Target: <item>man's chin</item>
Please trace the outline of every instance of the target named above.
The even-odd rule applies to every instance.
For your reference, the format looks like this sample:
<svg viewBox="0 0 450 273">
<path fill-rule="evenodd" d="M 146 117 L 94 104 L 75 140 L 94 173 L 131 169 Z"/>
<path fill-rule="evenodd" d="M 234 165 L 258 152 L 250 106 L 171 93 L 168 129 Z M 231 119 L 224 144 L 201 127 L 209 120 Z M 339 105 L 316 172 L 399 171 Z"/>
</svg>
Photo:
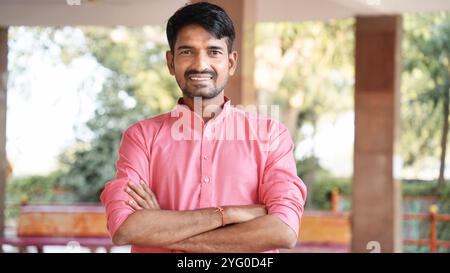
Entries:
<svg viewBox="0 0 450 273">
<path fill-rule="evenodd" d="M 215 97 L 221 93 L 219 92 L 215 92 L 215 90 L 209 91 L 211 90 L 197 90 L 191 91 L 193 90 L 190 90 L 183 92 L 190 97 L 194 98 L 195 97 L 200 97 L 203 99 L 210 99 Z"/>
</svg>

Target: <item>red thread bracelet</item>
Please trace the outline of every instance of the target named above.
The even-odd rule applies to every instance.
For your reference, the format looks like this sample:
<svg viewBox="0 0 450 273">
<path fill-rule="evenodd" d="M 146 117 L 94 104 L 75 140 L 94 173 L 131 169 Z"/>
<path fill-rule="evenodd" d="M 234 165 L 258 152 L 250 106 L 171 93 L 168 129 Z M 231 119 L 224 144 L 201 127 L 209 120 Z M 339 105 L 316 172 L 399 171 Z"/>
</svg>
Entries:
<svg viewBox="0 0 450 273">
<path fill-rule="evenodd" d="M 225 220 L 224 209 L 222 207 L 218 207 L 217 206 L 216 211 L 221 213 L 222 225 L 223 226 L 224 226 Z"/>
</svg>

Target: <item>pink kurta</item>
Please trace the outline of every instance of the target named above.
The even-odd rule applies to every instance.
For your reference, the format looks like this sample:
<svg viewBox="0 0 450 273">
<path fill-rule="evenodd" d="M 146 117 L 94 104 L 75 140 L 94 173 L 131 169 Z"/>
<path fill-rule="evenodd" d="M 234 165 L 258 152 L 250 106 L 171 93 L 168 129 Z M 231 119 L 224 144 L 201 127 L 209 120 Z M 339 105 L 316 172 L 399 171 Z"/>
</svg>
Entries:
<svg viewBox="0 0 450 273">
<path fill-rule="evenodd" d="M 101 195 L 101 200 L 106 209 L 108 230 L 112 236 L 128 216 L 135 211 L 126 203 L 132 198 L 124 191 L 129 181 L 137 183 L 142 179 L 147 182 L 156 196 L 161 208 L 165 210 L 192 210 L 210 207 L 234 205 L 265 204 L 268 214 L 278 217 L 298 234 L 299 230 L 299 221 L 302 215 L 306 194 L 306 187 L 297 175 L 295 161 L 293 155 L 293 142 L 285 126 L 271 118 L 250 114 L 230 105 L 230 100 L 225 97 L 226 101 L 220 114 L 205 124 L 200 116 L 189 109 L 180 99 L 172 111 L 135 123 L 125 131 L 119 150 L 116 177 L 107 183 Z M 132 246 L 132 252 L 174 252 L 168 249 L 150 248 L 143 248 Z"/>
</svg>

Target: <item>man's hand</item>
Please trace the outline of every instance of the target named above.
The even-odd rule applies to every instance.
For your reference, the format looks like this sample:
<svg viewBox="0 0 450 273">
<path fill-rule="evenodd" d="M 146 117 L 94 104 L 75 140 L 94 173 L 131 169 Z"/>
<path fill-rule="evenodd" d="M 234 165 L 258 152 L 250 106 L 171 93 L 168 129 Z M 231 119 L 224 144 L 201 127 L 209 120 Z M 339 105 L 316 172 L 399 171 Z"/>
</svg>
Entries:
<svg viewBox="0 0 450 273">
<path fill-rule="evenodd" d="M 161 209 L 155 195 L 150 189 L 147 183 L 145 183 L 142 179 L 138 184 L 131 182 L 128 183 L 128 187 L 124 190 L 134 199 L 127 202 L 131 207 L 136 210 L 149 209 Z"/>
</svg>

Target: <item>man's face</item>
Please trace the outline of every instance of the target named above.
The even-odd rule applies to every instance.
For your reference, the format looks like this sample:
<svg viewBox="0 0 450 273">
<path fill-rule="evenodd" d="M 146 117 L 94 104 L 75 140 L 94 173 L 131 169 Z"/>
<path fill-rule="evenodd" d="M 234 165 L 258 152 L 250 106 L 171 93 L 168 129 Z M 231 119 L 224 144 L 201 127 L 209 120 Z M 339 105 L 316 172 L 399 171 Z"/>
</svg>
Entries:
<svg viewBox="0 0 450 273">
<path fill-rule="evenodd" d="M 236 68 L 237 56 L 237 52 L 228 53 L 226 38 L 217 39 L 199 25 L 189 25 L 184 27 L 178 32 L 176 41 L 174 47 L 174 52 L 168 51 L 166 55 L 167 62 L 170 73 L 174 75 L 180 88 L 184 94 L 190 97 L 201 97 L 205 99 L 215 98 L 224 88 L 228 80 L 229 76 L 233 75 Z"/>
</svg>

